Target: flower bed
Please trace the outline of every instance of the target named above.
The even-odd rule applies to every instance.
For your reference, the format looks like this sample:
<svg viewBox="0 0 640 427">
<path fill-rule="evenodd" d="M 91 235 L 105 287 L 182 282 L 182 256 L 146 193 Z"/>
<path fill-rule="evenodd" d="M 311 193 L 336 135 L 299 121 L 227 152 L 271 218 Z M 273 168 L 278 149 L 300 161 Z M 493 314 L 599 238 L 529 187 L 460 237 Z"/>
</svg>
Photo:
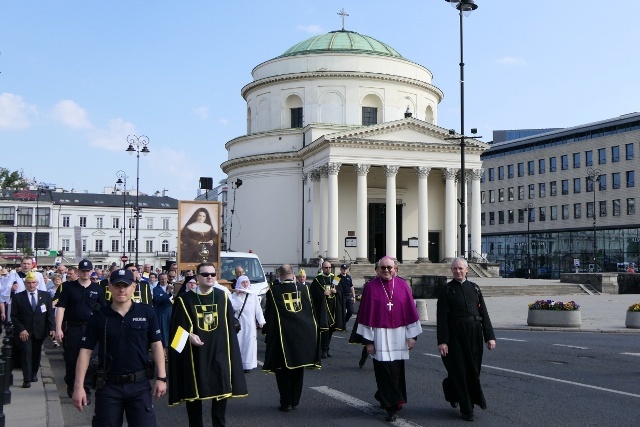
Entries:
<svg viewBox="0 0 640 427">
<path fill-rule="evenodd" d="M 627 311 L 626 314 L 625 324 L 627 328 L 631 328 L 640 329 L 640 303 L 637 303 L 630 306 Z"/>
<path fill-rule="evenodd" d="M 565 327 L 581 327 L 581 315 L 578 304 L 574 301 L 564 302 L 549 300 L 538 300 L 529 304 L 527 323 L 530 326 Z"/>
</svg>

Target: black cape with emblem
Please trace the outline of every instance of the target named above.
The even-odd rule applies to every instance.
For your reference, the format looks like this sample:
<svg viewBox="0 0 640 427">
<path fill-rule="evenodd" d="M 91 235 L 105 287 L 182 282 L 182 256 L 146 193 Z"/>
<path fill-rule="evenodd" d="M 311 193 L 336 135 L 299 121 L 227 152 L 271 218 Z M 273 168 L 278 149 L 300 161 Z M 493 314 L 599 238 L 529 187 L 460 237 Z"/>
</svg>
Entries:
<svg viewBox="0 0 640 427">
<path fill-rule="evenodd" d="M 449 376 L 442 382 L 446 401 L 459 402 L 462 412 L 472 412 L 474 403 L 485 410 L 486 402 L 480 383 L 479 375 L 481 370 L 484 342 L 496 339 L 486 306 L 478 285 L 467 280 L 463 283 L 453 280 L 448 282 L 445 289 L 440 292 L 437 303 L 437 338 L 438 344 L 448 344 L 448 355 L 442 359 Z"/>
<path fill-rule="evenodd" d="M 174 337 L 179 326 L 188 332 L 197 335 L 205 345 L 193 346 L 188 338 L 181 353 L 170 347 L 168 351 L 169 361 L 169 405 L 174 405 L 186 400 L 222 399 L 230 397 L 242 397 L 247 395 L 247 389 L 239 346 L 234 326 L 232 305 L 222 290 L 213 288 L 211 293 L 204 295 L 193 292 L 186 292 L 174 301 L 170 329 L 170 337 Z"/>
<path fill-rule="evenodd" d="M 136 288 L 132 296 L 132 300 L 137 303 L 142 303 L 154 306 L 153 305 L 153 301 L 151 289 L 149 285 L 146 281 L 136 282 Z M 109 283 L 109 279 L 103 279 L 98 283 L 103 287 L 104 295 L 105 300 L 107 304 L 110 304 L 112 300 L 112 295 L 108 287 Z"/>
<path fill-rule="evenodd" d="M 326 276 L 318 274 L 310 286 L 310 290 L 314 308 L 321 330 L 331 330 L 346 331 L 345 318 L 345 309 L 344 309 L 342 288 L 339 284 L 340 277 L 332 275 Z M 324 295 L 324 292 L 327 287 L 337 290 L 337 292 L 328 296 Z"/>
<path fill-rule="evenodd" d="M 320 353 L 318 337 L 319 333 L 308 288 L 306 285 L 297 283 L 293 281 L 285 281 L 273 284 L 268 292 L 265 313 L 266 352 L 263 370 L 269 372 L 281 369 L 293 369 L 303 367 L 320 368 Z"/>
</svg>

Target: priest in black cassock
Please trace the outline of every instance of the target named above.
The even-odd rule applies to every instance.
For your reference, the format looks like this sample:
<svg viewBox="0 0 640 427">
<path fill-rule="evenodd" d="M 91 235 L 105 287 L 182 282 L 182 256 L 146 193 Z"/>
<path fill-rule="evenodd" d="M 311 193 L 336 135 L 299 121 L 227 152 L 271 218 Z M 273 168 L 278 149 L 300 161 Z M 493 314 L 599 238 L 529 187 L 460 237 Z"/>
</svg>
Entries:
<svg viewBox="0 0 640 427">
<path fill-rule="evenodd" d="M 284 265 L 278 268 L 279 281 L 271 285 L 267 295 L 264 332 L 266 336 L 266 344 L 265 359 L 263 367 L 263 371 L 275 373 L 278 388 L 280 395 L 280 411 L 287 412 L 296 407 L 299 403 L 302 391 L 305 368 L 320 368 L 320 361 L 318 343 L 319 330 L 315 319 L 309 289 L 305 284 L 297 283 L 291 265 Z"/>
<path fill-rule="evenodd" d="M 314 310 L 321 329 L 320 341 L 321 355 L 322 358 L 332 357 L 330 350 L 330 344 L 332 337 L 334 331 L 346 331 L 345 320 L 345 314 L 342 288 L 339 284 L 341 278 L 331 273 L 331 263 L 325 260 L 322 264 L 322 271 L 314 279 L 310 287 Z"/>
<path fill-rule="evenodd" d="M 495 337 L 487 309 L 478 285 L 467 280 L 468 264 L 464 258 L 455 258 L 450 266 L 454 279 L 446 284 L 446 288 L 441 291 L 437 303 L 437 337 L 439 353 L 447 370 L 448 376 L 443 382 L 445 398 L 455 408 L 459 404 L 462 417 L 469 422 L 474 420 L 474 404 L 486 410 L 486 404 L 479 378 L 481 368 L 484 342 L 489 350 L 493 350 L 496 345 Z"/>
<path fill-rule="evenodd" d="M 214 288 L 216 272 L 213 263 L 202 263 L 197 268 L 198 286 L 192 291 L 184 293 L 174 302 L 170 327 L 171 345 L 169 352 L 169 406 L 185 401 L 190 426 L 202 426 L 202 400 L 212 401 L 212 426 L 225 426 L 226 403 L 228 397 L 243 397 L 247 395 L 247 390 L 240 351 L 233 319 L 233 309 L 230 301 L 222 290 Z"/>
</svg>

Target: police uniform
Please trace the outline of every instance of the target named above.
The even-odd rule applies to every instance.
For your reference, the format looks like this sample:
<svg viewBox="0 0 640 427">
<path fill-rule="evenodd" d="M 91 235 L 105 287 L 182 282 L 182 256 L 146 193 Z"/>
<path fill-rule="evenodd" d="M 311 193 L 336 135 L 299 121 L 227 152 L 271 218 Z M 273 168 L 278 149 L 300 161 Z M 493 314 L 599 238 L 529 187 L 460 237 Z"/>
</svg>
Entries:
<svg viewBox="0 0 640 427">
<path fill-rule="evenodd" d="M 109 306 L 102 307 L 99 315 L 93 316 L 87 324 L 86 332 L 81 343 L 81 348 L 93 349 L 100 343 L 98 369 L 105 372 L 99 376 L 99 382 L 104 382 L 104 387 L 96 390 L 95 409 L 93 425 L 122 425 L 124 410 L 129 425 L 138 426 L 155 426 L 155 414 L 152 402 L 152 389 L 145 369 L 148 361 L 148 348 L 151 343 L 161 341 L 160 331 L 153 307 L 146 304 L 132 302 L 131 308 L 123 317 Z"/>
<path fill-rule="evenodd" d="M 87 322 L 93 315 L 104 303 L 104 298 L 103 291 L 98 283 L 91 283 L 86 287 L 83 286 L 77 281 L 65 282 L 65 288 L 61 291 L 56 307 L 65 309 L 62 327 L 64 334 L 63 344 L 66 373 L 64 379 L 68 389 L 68 395 L 72 392 L 75 380 L 75 369 L 80 347 L 80 341 L 84 334 Z M 90 391 L 88 379 L 85 382 L 85 390 L 88 396 L 90 396 Z"/>
</svg>

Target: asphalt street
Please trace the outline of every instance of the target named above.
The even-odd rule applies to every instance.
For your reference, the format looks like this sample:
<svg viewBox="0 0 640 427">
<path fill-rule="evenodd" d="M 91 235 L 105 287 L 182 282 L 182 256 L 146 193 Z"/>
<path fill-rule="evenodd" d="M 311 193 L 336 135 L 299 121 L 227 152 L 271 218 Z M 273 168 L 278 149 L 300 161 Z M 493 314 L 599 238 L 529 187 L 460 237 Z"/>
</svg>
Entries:
<svg viewBox="0 0 640 427">
<path fill-rule="evenodd" d="M 593 425 L 635 426 L 640 402 L 638 335 L 511 330 L 497 330 L 498 348 L 491 352 L 485 351 L 482 382 L 488 405 L 487 411 L 476 409 L 476 424 L 509 426 L 544 425 L 588 426 Z M 356 426 L 385 425 L 383 413 L 375 404 L 373 396 L 376 387 L 371 361 L 361 370 L 357 364 L 361 347 L 346 343 L 347 334 L 336 333 L 332 345 L 332 358 L 323 360 L 323 369 L 305 372 L 305 387 L 300 408 L 287 414 L 277 411 L 278 395 L 274 377 L 257 369 L 246 375 L 250 396 L 231 400 L 228 406 L 228 424 L 234 426 L 300 426 L 305 425 Z M 406 366 L 408 401 L 394 426 L 456 425 L 462 422 L 458 413 L 444 401 L 441 386 L 445 371 L 436 351 L 435 328 L 426 325 Z M 93 405 L 81 413 L 71 406 L 70 399 L 66 398 L 62 375 L 55 375 L 60 394 L 65 426 L 90 426 Z M 158 425 L 163 426 L 183 425 L 187 419 L 184 405 L 169 408 L 164 397 L 156 403 Z M 47 349 L 53 372 L 60 373 L 64 371 L 60 349 Z M 258 359 L 263 358 L 264 346 L 259 336 Z M 208 405 L 205 403 L 205 420 L 209 420 Z"/>
</svg>

